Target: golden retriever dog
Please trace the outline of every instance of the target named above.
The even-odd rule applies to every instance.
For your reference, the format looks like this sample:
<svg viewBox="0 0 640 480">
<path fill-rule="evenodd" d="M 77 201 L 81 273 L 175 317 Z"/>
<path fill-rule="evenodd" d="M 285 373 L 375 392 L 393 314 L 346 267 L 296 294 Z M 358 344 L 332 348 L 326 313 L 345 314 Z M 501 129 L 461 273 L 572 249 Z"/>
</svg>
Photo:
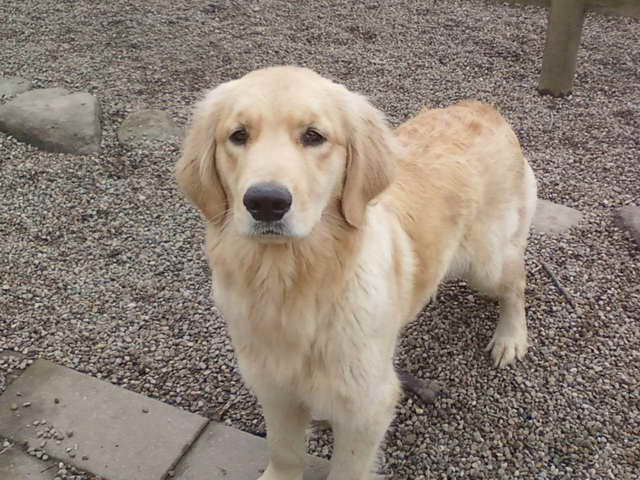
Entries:
<svg viewBox="0 0 640 480">
<path fill-rule="evenodd" d="M 206 223 L 206 251 L 213 274 L 213 297 L 227 324 L 243 378 L 258 397 L 265 417 L 270 460 L 261 480 L 303 480 L 306 429 L 312 417 L 329 420 L 336 440 L 328 480 L 360 480 L 369 478 L 377 449 L 393 417 L 401 386 L 392 362 L 397 339 L 404 325 L 417 315 L 447 277 L 465 278 L 474 287 L 500 301 L 500 317 L 488 347 L 496 366 L 505 366 L 524 356 L 528 345 L 524 302 L 525 272 L 523 257 L 536 200 L 536 181 L 511 128 L 502 116 L 488 105 L 470 101 L 445 109 L 425 110 L 392 131 L 381 113 L 363 97 L 305 68 L 272 66 L 213 88 L 197 106 L 175 174 L 185 196 L 198 208 Z"/>
</svg>

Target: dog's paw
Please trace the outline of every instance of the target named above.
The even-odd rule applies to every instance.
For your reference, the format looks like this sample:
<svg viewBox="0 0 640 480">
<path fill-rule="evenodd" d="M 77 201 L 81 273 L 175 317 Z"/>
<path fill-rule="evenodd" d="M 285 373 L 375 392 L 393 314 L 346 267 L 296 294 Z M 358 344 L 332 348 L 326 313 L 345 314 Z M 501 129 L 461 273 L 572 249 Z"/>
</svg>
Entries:
<svg viewBox="0 0 640 480">
<path fill-rule="evenodd" d="M 491 355 L 496 367 L 501 368 L 513 363 L 516 359 L 521 360 L 527 352 L 528 346 L 527 337 L 526 333 L 523 334 L 507 335 L 497 332 L 495 332 L 491 340 L 485 350 L 491 350 Z"/>
</svg>

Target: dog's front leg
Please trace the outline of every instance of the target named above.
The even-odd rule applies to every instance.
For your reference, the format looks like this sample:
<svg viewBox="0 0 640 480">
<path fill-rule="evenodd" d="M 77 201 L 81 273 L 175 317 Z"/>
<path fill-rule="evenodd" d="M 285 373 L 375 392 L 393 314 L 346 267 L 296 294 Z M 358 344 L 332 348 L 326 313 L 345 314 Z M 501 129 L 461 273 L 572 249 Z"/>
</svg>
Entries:
<svg viewBox="0 0 640 480">
<path fill-rule="evenodd" d="M 262 406 L 267 429 L 267 439 L 270 455 L 269 465 L 259 480 L 302 480 L 305 463 L 305 454 L 306 450 L 305 435 L 306 428 L 310 421 L 310 413 L 305 407 L 293 400 L 287 395 L 270 392 L 269 395 L 257 395 Z"/>
<path fill-rule="evenodd" d="M 330 474 L 327 480 L 370 480 L 378 449 L 394 416 L 395 407 L 399 397 L 400 386 L 394 373 L 393 378 L 379 387 L 379 391 L 367 399 L 361 399 L 365 404 L 350 416 L 333 421 L 333 432 L 335 441 Z"/>
</svg>

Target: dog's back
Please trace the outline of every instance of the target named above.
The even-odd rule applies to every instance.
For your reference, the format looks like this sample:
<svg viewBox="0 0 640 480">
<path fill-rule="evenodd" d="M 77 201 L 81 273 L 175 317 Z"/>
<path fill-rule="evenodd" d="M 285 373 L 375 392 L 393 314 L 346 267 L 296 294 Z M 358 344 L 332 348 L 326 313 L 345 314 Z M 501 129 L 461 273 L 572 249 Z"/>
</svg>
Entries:
<svg viewBox="0 0 640 480">
<path fill-rule="evenodd" d="M 405 155 L 398 160 L 397 177 L 382 201 L 395 211 L 405 230 L 415 243 L 418 262 L 414 292 L 413 312 L 417 314 L 445 277 L 465 277 L 482 290 L 486 283 L 498 283 L 502 268 L 501 252 L 506 244 L 515 243 L 518 249 L 524 249 L 531 219 L 535 208 L 536 186 L 532 171 L 522 153 L 518 140 L 507 121 L 491 106 L 470 100 L 445 109 L 426 109 L 397 128 L 396 133 L 405 150 Z M 476 275 L 478 269 L 482 270 L 481 275 Z"/>
</svg>

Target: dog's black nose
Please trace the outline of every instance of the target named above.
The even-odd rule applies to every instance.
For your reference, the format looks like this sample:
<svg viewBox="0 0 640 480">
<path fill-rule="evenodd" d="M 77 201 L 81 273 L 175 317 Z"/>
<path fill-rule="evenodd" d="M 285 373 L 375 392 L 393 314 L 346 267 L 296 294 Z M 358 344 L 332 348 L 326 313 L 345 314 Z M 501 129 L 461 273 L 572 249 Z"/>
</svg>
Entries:
<svg viewBox="0 0 640 480">
<path fill-rule="evenodd" d="M 250 187 L 246 192 L 243 198 L 243 202 L 245 206 L 255 220 L 264 221 L 276 221 L 281 219 L 289 211 L 292 202 L 292 198 L 291 194 L 287 188 L 279 184 L 270 182 L 256 184 Z"/>
</svg>

